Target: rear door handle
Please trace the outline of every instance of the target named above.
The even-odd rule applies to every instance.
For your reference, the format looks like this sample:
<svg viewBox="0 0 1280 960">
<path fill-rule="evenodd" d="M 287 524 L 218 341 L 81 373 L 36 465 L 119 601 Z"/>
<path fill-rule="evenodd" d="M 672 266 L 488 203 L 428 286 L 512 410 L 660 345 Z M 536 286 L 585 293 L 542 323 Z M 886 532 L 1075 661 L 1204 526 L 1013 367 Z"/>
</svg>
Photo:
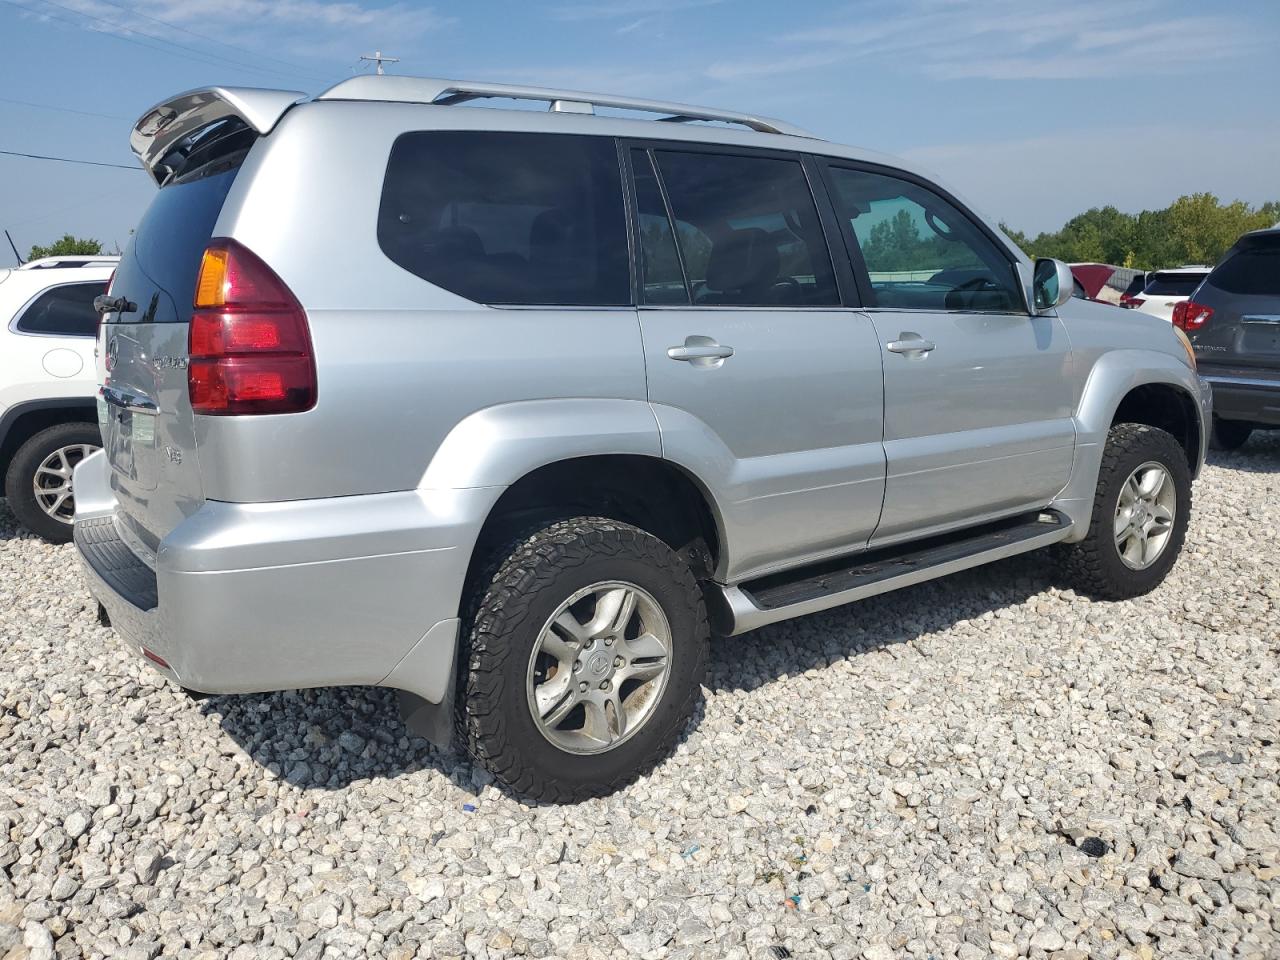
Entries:
<svg viewBox="0 0 1280 960">
<path fill-rule="evenodd" d="M 886 344 L 886 349 L 891 352 L 909 356 L 918 355 L 923 356 L 934 350 L 937 345 L 932 341 L 927 340 L 909 332 L 904 332 L 899 339 Z"/>
<path fill-rule="evenodd" d="M 734 355 L 734 349 L 730 346 L 718 344 L 712 337 L 697 335 L 687 336 L 684 345 L 670 347 L 667 351 L 668 357 L 674 360 L 688 362 L 697 367 L 719 367 L 727 359 Z"/>
</svg>

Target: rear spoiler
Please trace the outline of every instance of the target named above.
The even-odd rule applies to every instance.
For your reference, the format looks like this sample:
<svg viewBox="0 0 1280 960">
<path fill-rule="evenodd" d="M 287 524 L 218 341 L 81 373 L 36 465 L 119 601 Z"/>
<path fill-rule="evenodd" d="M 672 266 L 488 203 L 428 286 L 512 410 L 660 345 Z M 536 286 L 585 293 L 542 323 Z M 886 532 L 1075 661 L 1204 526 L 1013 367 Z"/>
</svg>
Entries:
<svg viewBox="0 0 1280 960">
<path fill-rule="evenodd" d="M 130 135 L 130 146 L 158 185 L 162 185 L 171 171 L 161 163 L 186 138 L 215 122 L 230 117 L 237 117 L 259 134 L 267 134 L 291 107 L 307 98 L 307 94 L 297 91 L 226 87 L 211 87 L 185 92 L 152 107 L 135 124 Z"/>
</svg>

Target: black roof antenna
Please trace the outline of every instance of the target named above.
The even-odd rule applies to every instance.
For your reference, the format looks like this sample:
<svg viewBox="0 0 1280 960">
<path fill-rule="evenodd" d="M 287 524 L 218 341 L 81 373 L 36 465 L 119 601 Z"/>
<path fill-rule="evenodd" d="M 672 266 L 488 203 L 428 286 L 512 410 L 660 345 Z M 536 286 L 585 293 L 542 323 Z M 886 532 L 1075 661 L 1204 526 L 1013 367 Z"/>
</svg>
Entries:
<svg viewBox="0 0 1280 960">
<path fill-rule="evenodd" d="M 22 266 L 25 262 L 19 253 L 17 248 L 7 228 L 4 232 L 7 239 L 17 261 L 18 266 Z"/>
</svg>

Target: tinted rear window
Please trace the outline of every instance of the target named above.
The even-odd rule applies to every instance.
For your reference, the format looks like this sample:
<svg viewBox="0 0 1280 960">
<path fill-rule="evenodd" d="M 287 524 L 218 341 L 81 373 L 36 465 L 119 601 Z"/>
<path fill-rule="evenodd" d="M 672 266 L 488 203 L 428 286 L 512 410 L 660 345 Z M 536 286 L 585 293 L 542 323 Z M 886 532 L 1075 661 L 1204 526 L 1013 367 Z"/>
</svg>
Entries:
<svg viewBox="0 0 1280 960">
<path fill-rule="evenodd" d="M 209 176 L 199 176 L 170 183 L 159 190 L 141 221 L 119 270 L 120 294 L 136 298 L 140 293 L 130 285 L 131 273 L 128 262 L 131 256 L 146 276 L 170 295 L 178 312 L 176 318 L 165 314 L 145 314 L 159 319 L 166 318 L 187 322 L 193 301 L 195 281 L 202 255 L 239 167 Z M 133 315 L 119 318 L 134 321 Z"/>
<path fill-rule="evenodd" d="M 98 315 L 93 306 L 93 299 L 107 290 L 105 281 L 61 285 L 45 291 L 38 296 L 22 314 L 17 323 L 17 328 L 20 332 L 53 335 L 94 337 L 97 330 Z"/>
<path fill-rule="evenodd" d="M 1208 281 L 1215 288 L 1234 294 L 1280 296 L 1280 236 L 1254 242 L 1230 255 L 1226 260 L 1215 268 Z"/>
<path fill-rule="evenodd" d="M 1203 280 L 1205 275 L 1201 273 L 1192 274 L 1158 273 L 1151 279 L 1144 291 L 1148 296 L 1190 296 Z"/>
<path fill-rule="evenodd" d="M 392 261 L 428 282 L 480 303 L 538 305 L 625 305 L 631 302 L 628 248 L 618 156 L 612 139 L 572 135 L 455 131 L 433 131 L 404 134 L 393 145 L 383 188 L 378 221 L 378 244 Z"/>
</svg>

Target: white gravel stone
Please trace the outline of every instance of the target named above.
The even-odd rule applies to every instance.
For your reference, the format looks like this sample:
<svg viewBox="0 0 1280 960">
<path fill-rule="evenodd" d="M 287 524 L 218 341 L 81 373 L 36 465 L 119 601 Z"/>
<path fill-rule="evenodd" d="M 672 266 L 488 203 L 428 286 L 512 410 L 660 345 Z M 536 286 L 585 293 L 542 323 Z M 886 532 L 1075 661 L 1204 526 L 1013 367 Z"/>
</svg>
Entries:
<svg viewBox="0 0 1280 960">
<path fill-rule="evenodd" d="M 71 547 L 50 547 L 19 531 L 0 500 L 0 958 L 234 960 L 253 958 L 602 957 L 867 960 L 988 957 L 1123 960 L 1280 957 L 1280 434 L 1257 434 L 1241 453 L 1216 454 L 1195 489 L 1194 517 L 1183 555 L 1166 585 L 1137 601 L 1095 604 L 1063 588 L 1048 559 L 1037 554 L 716 643 L 699 721 L 667 762 L 619 795 L 569 808 L 525 806 L 505 795 L 471 762 L 406 736 L 391 692 L 364 688 L 189 700 L 98 625 Z"/>
</svg>

